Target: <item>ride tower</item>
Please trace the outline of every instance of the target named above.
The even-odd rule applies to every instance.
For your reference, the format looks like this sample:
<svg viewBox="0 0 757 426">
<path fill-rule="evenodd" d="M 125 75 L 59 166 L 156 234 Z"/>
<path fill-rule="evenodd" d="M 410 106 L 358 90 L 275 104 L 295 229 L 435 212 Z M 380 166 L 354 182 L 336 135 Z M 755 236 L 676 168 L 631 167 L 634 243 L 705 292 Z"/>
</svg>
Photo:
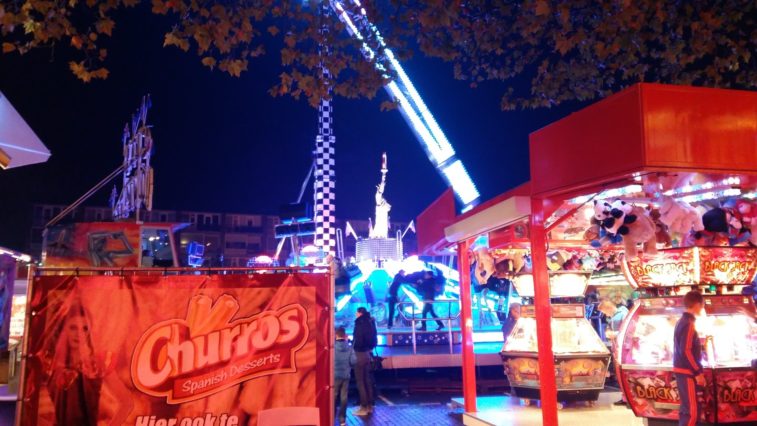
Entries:
<svg viewBox="0 0 757 426">
<path fill-rule="evenodd" d="M 331 89 L 332 76 L 323 59 L 329 55 L 329 49 L 327 43 L 320 43 L 319 48 L 321 80 L 327 83 L 327 95 L 321 98 L 318 110 L 318 133 L 316 140 L 314 155 L 314 212 L 315 230 L 314 245 L 321 250 L 323 257 L 335 255 L 336 239 L 335 212 L 335 138 L 332 126 L 333 121 L 332 116 Z M 327 19 L 331 9 L 327 2 L 320 2 L 319 13 L 322 20 Z M 321 37 L 326 38 L 328 31 L 327 25 L 322 24 L 320 28 Z"/>
</svg>

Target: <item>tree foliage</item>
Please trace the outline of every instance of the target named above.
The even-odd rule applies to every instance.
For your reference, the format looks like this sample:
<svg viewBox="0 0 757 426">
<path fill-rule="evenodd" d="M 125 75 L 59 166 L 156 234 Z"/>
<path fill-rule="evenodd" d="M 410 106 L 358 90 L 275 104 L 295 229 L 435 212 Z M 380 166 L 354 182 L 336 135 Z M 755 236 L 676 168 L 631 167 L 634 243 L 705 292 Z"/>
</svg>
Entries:
<svg viewBox="0 0 757 426">
<path fill-rule="evenodd" d="M 668 1 L 642 0 L 497 1 L 485 0 L 451 1 L 384 0 L 362 4 L 386 41 L 402 59 L 413 53 L 406 46 L 414 46 L 425 55 L 452 62 L 455 76 L 475 86 L 487 81 L 504 82 L 503 109 L 552 106 L 570 100 L 591 100 L 637 82 L 646 81 L 740 88 L 757 87 L 757 60 L 754 56 L 757 45 L 757 3 L 751 0 L 726 0 Z M 275 96 L 305 97 L 315 106 L 330 85 L 336 95 L 348 97 L 373 97 L 392 75 L 377 72 L 376 63 L 364 60 L 358 42 L 347 35 L 343 24 L 333 15 L 320 15 L 318 0 L 102 0 L 2 0 L 0 7 L 0 29 L 4 54 L 23 53 L 40 47 L 71 46 L 69 67 L 83 81 L 107 78 L 107 40 L 116 30 L 122 8 L 150 7 L 153 13 L 169 17 L 173 25 L 165 31 L 164 45 L 195 53 L 203 65 L 236 76 L 253 66 L 255 58 L 273 49 L 279 51 L 282 68 L 278 83 L 269 91 Z M 327 82 L 319 72 L 321 60 L 333 75 Z M 343 0 L 346 8 L 360 9 L 353 0 Z M 319 55 L 319 46 L 328 46 L 328 55 Z"/>
</svg>

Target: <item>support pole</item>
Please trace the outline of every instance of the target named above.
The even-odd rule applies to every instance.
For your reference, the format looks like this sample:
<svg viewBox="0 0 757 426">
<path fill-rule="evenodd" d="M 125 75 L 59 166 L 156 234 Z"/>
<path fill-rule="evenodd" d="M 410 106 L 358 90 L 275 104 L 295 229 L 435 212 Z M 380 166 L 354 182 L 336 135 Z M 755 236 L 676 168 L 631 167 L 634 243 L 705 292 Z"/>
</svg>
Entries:
<svg viewBox="0 0 757 426">
<path fill-rule="evenodd" d="M 531 238 L 532 262 L 535 296 L 534 301 L 537 326 L 538 359 L 539 369 L 540 393 L 542 413 L 542 424 L 546 426 L 558 426 L 557 409 L 557 395 L 554 357 L 552 347 L 551 318 L 551 311 L 549 287 L 549 277 L 546 258 L 546 234 L 544 226 L 544 199 L 532 198 L 531 205 L 530 232 Z"/>
<path fill-rule="evenodd" d="M 470 269 L 469 247 L 470 243 L 466 240 L 458 243 L 458 251 L 460 282 L 461 323 L 462 341 L 462 364 L 463 386 L 464 408 L 466 412 L 473 412 L 477 411 L 476 399 L 476 381 L 475 358 L 473 338 L 473 330 Z"/>
</svg>

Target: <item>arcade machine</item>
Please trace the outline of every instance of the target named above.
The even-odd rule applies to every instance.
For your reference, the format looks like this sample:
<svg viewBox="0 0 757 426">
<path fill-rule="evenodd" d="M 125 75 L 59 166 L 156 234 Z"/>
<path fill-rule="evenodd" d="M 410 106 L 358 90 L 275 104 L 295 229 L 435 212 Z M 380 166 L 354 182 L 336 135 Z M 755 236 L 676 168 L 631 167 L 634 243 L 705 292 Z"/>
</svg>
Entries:
<svg viewBox="0 0 757 426">
<path fill-rule="evenodd" d="M 552 344 L 555 361 L 555 372 L 557 380 L 557 397 L 560 403 L 586 401 L 591 405 L 597 400 L 604 385 L 610 359 L 610 352 L 587 318 L 585 305 L 581 303 L 554 303 L 560 300 L 578 300 L 582 299 L 591 275 L 590 271 L 571 271 L 550 271 L 550 294 L 552 301 Z M 506 339 L 501 352 L 505 373 L 514 392 L 527 406 L 531 400 L 540 398 L 540 386 L 535 312 L 534 305 L 521 307 L 521 316 Z M 535 293 L 532 274 L 515 275 L 514 285 L 519 295 L 526 300 L 532 300 Z"/>
<path fill-rule="evenodd" d="M 751 298 L 741 293 L 743 287 L 753 282 L 757 268 L 757 247 L 685 247 L 662 250 L 656 255 L 643 254 L 624 263 L 624 271 L 630 283 L 648 295 L 636 303 L 621 331 L 622 344 L 617 355 L 621 362 L 621 374 L 622 388 L 636 416 L 647 418 L 650 425 L 670 424 L 678 419 L 679 400 L 672 364 L 672 339 L 674 327 L 684 310 L 681 296 L 691 289 L 698 289 L 705 294 L 705 314 L 695 322 L 702 344 L 707 385 L 701 397 L 705 420 L 712 424 L 757 424 L 757 370 L 754 365 L 757 354 L 757 329 L 755 305 Z"/>
</svg>

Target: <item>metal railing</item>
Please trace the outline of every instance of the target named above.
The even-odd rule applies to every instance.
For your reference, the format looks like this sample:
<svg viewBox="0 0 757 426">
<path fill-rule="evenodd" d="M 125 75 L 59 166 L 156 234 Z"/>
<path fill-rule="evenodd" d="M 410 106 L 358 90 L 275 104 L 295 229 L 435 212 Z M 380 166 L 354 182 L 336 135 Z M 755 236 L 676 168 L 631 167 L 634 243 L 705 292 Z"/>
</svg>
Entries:
<svg viewBox="0 0 757 426">
<path fill-rule="evenodd" d="M 329 272 L 329 267 L 291 267 L 272 266 L 268 267 L 214 267 L 210 268 L 174 267 L 153 267 L 149 268 L 141 267 L 49 267 L 33 268 L 31 272 L 35 275 L 102 275 L 129 276 L 188 275 L 246 275 L 280 273 L 300 273 Z"/>
<path fill-rule="evenodd" d="M 446 316 L 441 316 L 426 318 L 420 318 L 416 317 L 416 302 L 400 302 L 396 305 L 401 316 L 406 320 L 411 322 L 413 355 L 417 353 L 416 330 L 416 321 L 424 322 L 427 321 L 446 321 L 447 326 L 449 349 L 451 355 L 453 352 L 452 321 L 460 317 L 459 303 L 458 299 L 441 301 L 433 300 L 425 300 L 421 303 L 434 305 L 447 305 L 448 310 Z M 459 308 L 454 315 L 451 310 L 454 303 Z M 403 306 L 411 306 L 410 318 Z"/>
</svg>

